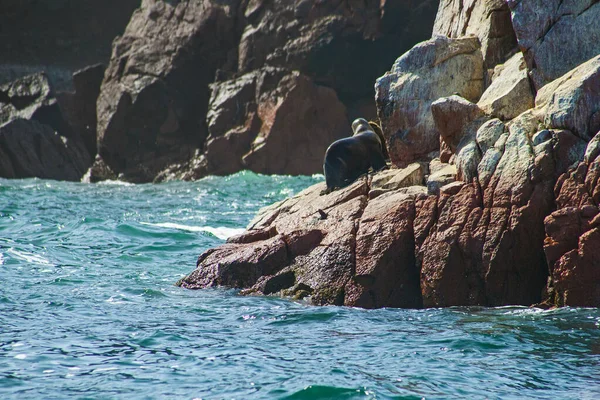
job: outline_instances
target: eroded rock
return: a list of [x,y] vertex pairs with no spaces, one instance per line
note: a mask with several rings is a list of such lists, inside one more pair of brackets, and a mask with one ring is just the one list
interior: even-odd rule
[[499,118],[504,121],[512,119],[534,106],[534,95],[530,85],[527,68],[521,52],[518,52],[502,65],[496,66],[492,83],[485,91],[479,100],[478,105],[486,114]]
[[551,278],[548,287],[549,303],[559,306],[589,306],[596,307],[600,305],[600,264],[597,254],[600,236],[599,229],[600,224],[599,213],[600,190],[598,188],[598,180],[600,176],[600,161],[590,149],[595,146],[595,139],[588,146],[588,157],[575,168],[564,174],[558,179],[555,189],[557,209],[545,219],[545,233],[544,248]]
[[508,4],[512,13],[512,22],[519,46],[524,55],[537,91],[548,83],[558,78],[579,65],[600,54],[600,32],[597,28],[597,23],[600,17],[600,4],[592,0],[575,0],[571,1],[553,0],[508,0]]
[[457,39],[451,39],[444,37],[436,37],[414,47],[395,62],[390,71],[378,79],[375,85],[377,110],[387,142],[392,164],[403,166],[438,149],[440,135],[431,113],[431,105],[436,99],[458,93],[467,100],[474,102],[478,100],[483,91],[483,60],[481,54],[479,40],[475,37],[465,37]]
[[536,108],[542,110],[544,122],[547,128],[566,129],[588,142],[600,129],[600,86],[600,55],[580,65],[542,88],[538,93],[535,100]]
[[467,35],[476,35],[481,43],[481,48],[486,68],[491,68],[504,61],[509,52],[516,46],[516,38],[511,23],[510,10],[504,0],[441,0],[433,30],[433,35],[442,35],[453,38],[457,38]]

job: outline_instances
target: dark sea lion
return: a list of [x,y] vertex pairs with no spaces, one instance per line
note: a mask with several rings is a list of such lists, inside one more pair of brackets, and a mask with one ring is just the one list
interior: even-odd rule
[[358,118],[352,124],[353,136],[337,140],[329,146],[326,152],[324,160],[324,172],[327,188],[324,193],[328,193],[337,188],[345,187],[353,182],[362,175],[368,172],[371,167],[375,172],[386,166],[385,155],[387,151],[381,130],[377,124],[373,122],[369,123],[364,118]]

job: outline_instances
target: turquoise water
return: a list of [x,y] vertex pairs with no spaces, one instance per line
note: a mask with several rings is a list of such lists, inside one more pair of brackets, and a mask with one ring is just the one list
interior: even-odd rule
[[397,399],[493,398],[600,399],[600,310],[566,308],[552,311],[511,307],[494,309],[466,308],[415,310],[366,310],[337,307],[315,307],[282,299],[238,296],[235,291],[220,289],[189,291],[174,286],[174,282],[193,270],[198,254],[244,228],[258,208],[296,192],[323,178],[315,177],[271,177],[242,173],[229,177],[212,177],[193,183],[176,182],[157,185],[85,184],[35,180],[0,181],[0,398],[64,399],[69,398],[102,399],[122,398],[235,399]]

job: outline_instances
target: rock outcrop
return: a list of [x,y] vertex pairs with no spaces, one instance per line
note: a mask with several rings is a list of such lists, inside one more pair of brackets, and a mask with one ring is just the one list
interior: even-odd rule
[[274,173],[285,171],[290,174],[309,174],[322,170],[324,152],[332,142],[350,134],[345,106],[339,100],[335,91],[328,87],[316,85],[310,78],[298,72],[290,72],[284,69],[267,67],[244,75],[237,79],[213,85],[208,120],[209,136],[206,143],[207,173],[225,174],[247,169],[263,173]]
[[477,36],[481,43],[481,50],[486,68],[492,68],[496,65],[502,63],[510,52],[516,47],[516,40],[515,33],[512,27],[510,11],[505,0],[441,0],[432,35],[444,36],[454,38],[470,35]]
[[249,225],[247,234],[229,239],[228,243],[216,249],[209,250],[199,257],[197,270],[179,282],[182,287],[195,288],[223,285],[246,288],[245,293],[270,294],[277,293],[301,298],[309,296],[314,304],[333,304],[366,307],[420,307],[419,275],[414,254],[413,221],[417,212],[416,200],[426,197],[424,193],[412,194],[409,187],[393,189],[373,198],[370,193],[383,187],[403,171],[394,169],[395,173],[385,171],[375,176],[373,185],[371,177],[363,177],[349,187],[321,196],[320,192],[325,188],[324,182],[313,186],[293,197],[262,210]]
[[40,73],[22,78],[8,84],[0,85],[0,160],[0,177],[11,178],[20,178],[35,177],[65,180],[79,180],[91,163],[90,156],[81,137],[64,118],[46,75]]
[[212,80],[218,66],[224,64],[234,47],[236,36],[236,2],[187,1],[174,3],[152,0],[146,0],[134,13],[125,33],[114,42],[111,61],[105,74],[97,104],[98,120],[98,153],[107,165],[126,180],[137,182],[152,181],[161,170],[171,164],[188,160],[202,144],[207,135],[203,110],[207,109],[209,96],[208,85]]
[[584,159],[572,170],[564,174],[558,179],[555,189],[557,210],[551,213],[545,220],[546,237],[544,241],[544,248],[551,278],[548,290],[549,303],[563,306],[585,306],[600,307],[600,260],[597,254],[600,243],[600,220],[599,213],[600,189],[597,182],[600,177],[600,159],[598,159],[600,138],[600,132],[590,142],[586,150]]
[[[314,185],[298,195],[260,211],[246,233],[200,256],[196,270],[179,283],[188,288],[227,285],[242,288],[245,294],[273,294],[311,299],[314,304],[340,304],[363,307],[426,307],[484,305],[600,306],[600,259],[594,252],[600,242],[600,116],[600,57],[593,44],[586,44],[575,62],[554,46],[567,39],[560,26],[584,21],[597,10],[597,1],[568,2],[508,1],[521,52],[514,49],[514,33],[509,32],[507,3],[493,0],[477,2],[442,0],[433,38],[414,47],[395,62],[390,71],[376,81],[376,103],[394,168],[360,179],[347,188],[318,197],[323,184]],[[567,58],[551,66],[545,62],[555,57]],[[532,21],[553,21],[537,27]]]

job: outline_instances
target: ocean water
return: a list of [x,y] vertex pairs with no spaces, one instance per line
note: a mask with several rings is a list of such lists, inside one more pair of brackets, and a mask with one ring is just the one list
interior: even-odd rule
[[119,399],[123,398],[230,399],[416,399],[479,398],[600,399],[600,310],[568,308],[549,311],[519,307],[406,310],[392,309],[367,310],[338,307],[316,307],[286,299],[239,296],[234,290],[218,289],[191,291],[173,286],[177,280],[194,269],[197,255],[243,229],[260,207],[286,197],[322,179],[318,177],[267,177],[246,172],[227,177],[210,177],[197,182],[175,182],[156,185],[89,184],[34,180],[0,180],[0,399]]

